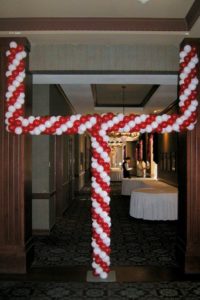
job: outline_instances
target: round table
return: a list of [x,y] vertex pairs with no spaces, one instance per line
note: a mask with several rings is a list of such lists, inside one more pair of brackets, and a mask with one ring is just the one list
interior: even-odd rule
[[177,188],[173,187],[165,187],[161,188],[143,188],[132,191],[131,195],[130,204],[130,214],[132,217],[139,218],[147,220],[177,220],[178,216],[178,195]]

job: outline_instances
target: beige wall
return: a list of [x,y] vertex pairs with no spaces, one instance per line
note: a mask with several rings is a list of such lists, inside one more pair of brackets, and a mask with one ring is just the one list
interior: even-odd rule
[[95,70],[132,71],[177,71],[179,62],[179,51],[178,47],[167,45],[157,45],[155,46],[151,45],[147,46],[139,45],[32,45],[30,56],[30,69],[34,71],[37,70],[62,70],[66,71],[77,70]]

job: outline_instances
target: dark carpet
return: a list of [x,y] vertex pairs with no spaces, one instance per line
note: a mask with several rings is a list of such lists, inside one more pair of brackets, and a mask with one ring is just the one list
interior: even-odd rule
[[[159,279],[155,282],[123,282],[123,281],[111,283],[88,283],[86,282],[58,280],[56,273],[55,281],[51,275],[41,279],[39,274],[33,279],[34,273],[24,280],[20,277],[1,277],[0,284],[0,300],[28,300],[67,299],[71,300],[92,299],[110,300],[127,299],[155,300],[160,299],[170,300],[175,299],[191,300],[196,299],[200,299],[200,281],[183,280],[171,281],[165,281]],[[129,207],[129,199],[120,196],[120,188],[119,184],[112,184],[112,191],[111,213],[112,219],[112,265],[139,266],[145,265],[150,266],[167,266],[171,267],[176,266],[174,251],[174,247],[176,235],[176,222],[147,222],[131,218],[128,213]],[[57,223],[50,236],[35,237],[36,258],[34,264],[37,273],[37,267],[45,268],[57,266],[60,267],[71,265],[78,266],[90,266],[90,254],[91,228],[90,211],[89,188],[86,187],[60,221]]]
[[[172,267],[176,266],[175,254],[176,222],[154,222],[135,219],[129,216],[129,197],[123,197],[120,195],[121,187],[121,183],[113,183],[111,197],[111,212],[112,224],[111,245],[112,249],[111,256],[111,260],[112,266],[150,265],[153,266],[168,266]],[[49,236],[35,237],[35,249],[36,257],[33,265],[36,267],[49,266],[65,266],[78,265],[89,266],[91,262],[91,227],[90,208],[91,204],[90,197],[90,187],[85,187],[82,192],[67,211],[62,219],[59,220]]]
[[123,299],[136,299],[149,300],[166,299],[164,300],[180,299],[187,300],[200,299],[200,283],[191,282],[173,282],[169,283],[165,282],[161,283],[122,283],[124,284],[116,283],[76,283],[34,282],[0,282],[0,300],[16,300],[18,299],[23,300],[29,300],[65,299],[75,300],[88,299],[114,300]]

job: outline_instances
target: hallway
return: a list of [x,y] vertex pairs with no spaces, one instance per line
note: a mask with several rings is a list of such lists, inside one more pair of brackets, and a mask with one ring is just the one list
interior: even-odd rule
[[35,260],[29,273],[24,275],[0,275],[0,299],[18,299],[22,300],[39,299],[68,299],[72,300],[89,299],[115,300],[122,299],[199,299],[200,291],[200,283],[197,278],[183,276],[178,270],[175,258],[176,222],[153,222],[133,219],[128,215],[129,203],[129,197],[120,197],[121,183],[112,183],[111,199],[112,239],[111,269],[116,270],[117,282],[104,282],[98,283],[86,282],[86,271],[90,270],[91,248],[90,243],[91,239],[90,196],[90,187],[86,186],[68,209],[62,218],[57,222],[49,236],[34,236],[35,252]]
[[[175,252],[176,228],[176,222],[154,222],[135,219],[129,216],[129,205],[130,197],[121,197],[121,183],[112,183],[111,198],[111,216],[112,222],[111,245],[111,266],[159,266],[176,267]],[[90,188],[86,186],[73,202],[64,215],[55,225],[49,236],[34,236],[36,254],[33,266],[38,267],[52,266],[56,267],[61,266],[87,266],[90,270],[91,260],[91,222],[90,209],[91,205],[90,194]]]

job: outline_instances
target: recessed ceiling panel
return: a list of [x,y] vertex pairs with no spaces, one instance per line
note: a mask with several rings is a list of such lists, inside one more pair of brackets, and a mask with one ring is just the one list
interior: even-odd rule
[[96,107],[107,107],[105,106],[114,107],[135,107],[144,106],[149,99],[153,93],[154,86],[150,85],[138,84],[122,86],[123,85],[109,84],[100,84],[98,85],[92,85],[92,87],[94,98],[94,102]]

